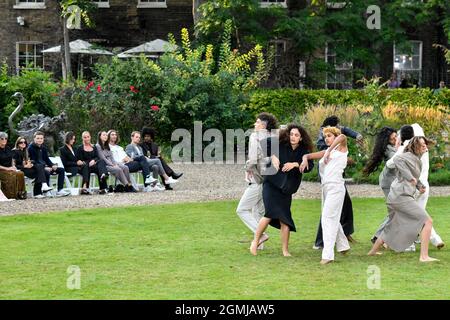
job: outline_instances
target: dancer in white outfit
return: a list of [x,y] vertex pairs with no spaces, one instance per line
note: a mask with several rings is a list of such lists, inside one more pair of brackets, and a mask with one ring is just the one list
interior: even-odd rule
[[347,158],[348,152],[346,135],[345,137],[337,127],[327,127],[323,129],[326,144],[330,147],[327,150],[305,155],[303,157],[303,161],[300,167],[302,173],[308,166],[308,160],[315,159],[320,159],[319,166],[322,189],[322,212],[321,221],[323,232],[324,247],[322,253],[322,257],[321,264],[327,264],[334,261],[334,248],[336,244],[337,252],[346,253],[350,248],[347,238],[344,233],[340,222],[340,218],[345,195],[345,189],[343,176],[343,172],[347,164]]
[[[265,211],[262,194],[263,186],[263,178],[262,173],[267,164],[265,153],[261,148],[261,141],[271,136],[271,131],[277,128],[277,120],[272,114],[266,113],[261,113],[258,116],[254,125],[255,131],[250,135],[249,144],[248,160],[246,163],[246,173],[245,180],[249,184],[241,198],[238,206],[236,212],[242,221],[254,234],[258,226],[259,220],[264,216]],[[263,232],[258,249],[263,249],[263,243],[268,240],[269,236]]]
[[[419,179],[425,187],[425,192],[416,194],[416,200],[420,207],[425,210],[429,196],[429,185],[428,181],[429,167],[429,154],[428,149],[421,157],[422,167]],[[437,233],[432,226],[430,238],[430,242],[436,247],[440,249],[445,245],[442,239]],[[410,140],[406,140],[398,149],[395,155],[385,163],[388,168],[395,168],[394,157],[398,155],[403,153],[405,148],[409,143]],[[414,132],[414,136],[425,137],[424,131],[419,124],[416,123],[411,126]],[[415,251],[415,246],[412,244],[409,251]]]

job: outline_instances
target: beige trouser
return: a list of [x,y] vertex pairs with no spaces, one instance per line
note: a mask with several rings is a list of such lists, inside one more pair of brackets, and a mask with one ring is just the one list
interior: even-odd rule
[[255,233],[258,226],[259,221],[265,215],[265,210],[262,195],[263,184],[251,183],[246,189],[242,197],[241,198],[236,211],[239,217],[250,230]]

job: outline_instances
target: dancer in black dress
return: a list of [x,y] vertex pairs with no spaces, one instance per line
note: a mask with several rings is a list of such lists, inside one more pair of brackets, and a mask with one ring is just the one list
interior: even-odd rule
[[[267,155],[271,156],[272,164],[276,174],[270,175],[265,175],[263,187],[263,200],[265,208],[265,215],[260,221],[250,248],[251,254],[257,255],[257,248],[261,243],[261,236],[264,232],[269,224],[274,227],[280,229],[281,233],[282,247],[282,252],[284,256],[290,256],[288,249],[289,235],[290,231],[296,231],[295,225],[292,218],[291,209],[292,196],[298,189],[300,185],[302,177],[299,167],[302,160],[302,155],[312,152],[312,142],[305,129],[295,124],[290,124],[288,127],[280,132],[279,138],[271,138],[261,141],[262,151],[267,150]],[[308,173],[312,168],[314,163],[310,160],[309,164]],[[276,152],[275,144],[279,142],[279,152]],[[266,149],[264,145],[265,141],[268,144]]]

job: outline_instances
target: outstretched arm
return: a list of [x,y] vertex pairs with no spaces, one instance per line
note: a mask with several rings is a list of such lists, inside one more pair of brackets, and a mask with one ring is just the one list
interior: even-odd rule
[[326,151],[324,150],[322,151],[316,152],[303,155],[302,160],[302,164],[301,162],[299,169],[301,173],[305,172],[305,170],[309,170],[309,161],[314,160],[321,159],[324,155]]

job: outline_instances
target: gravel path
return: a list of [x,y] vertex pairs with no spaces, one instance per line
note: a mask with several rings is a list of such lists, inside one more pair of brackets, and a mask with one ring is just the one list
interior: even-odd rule
[[[203,164],[199,165],[191,164],[185,165],[173,164],[174,171],[185,173],[179,183],[175,185],[173,191],[156,192],[146,193],[141,192],[136,194],[122,193],[105,195],[79,196],[71,196],[63,198],[29,199],[22,201],[0,202],[0,215],[27,214],[41,212],[72,210],[86,208],[112,207],[125,206],[159,204],[179,202],[199,202],[215,200],[238,200],[247,186],[243,179],[244,173],[242,165],[213,165]],[[352,198],[361,197],[384,197],[378,185],[348,185],[348,189]],[[300,189],[293,197],[299,199],[320,199],[320,183],[302,182]],[[431,196],[450,196],[450,186],[443,187],[431,187]]]

